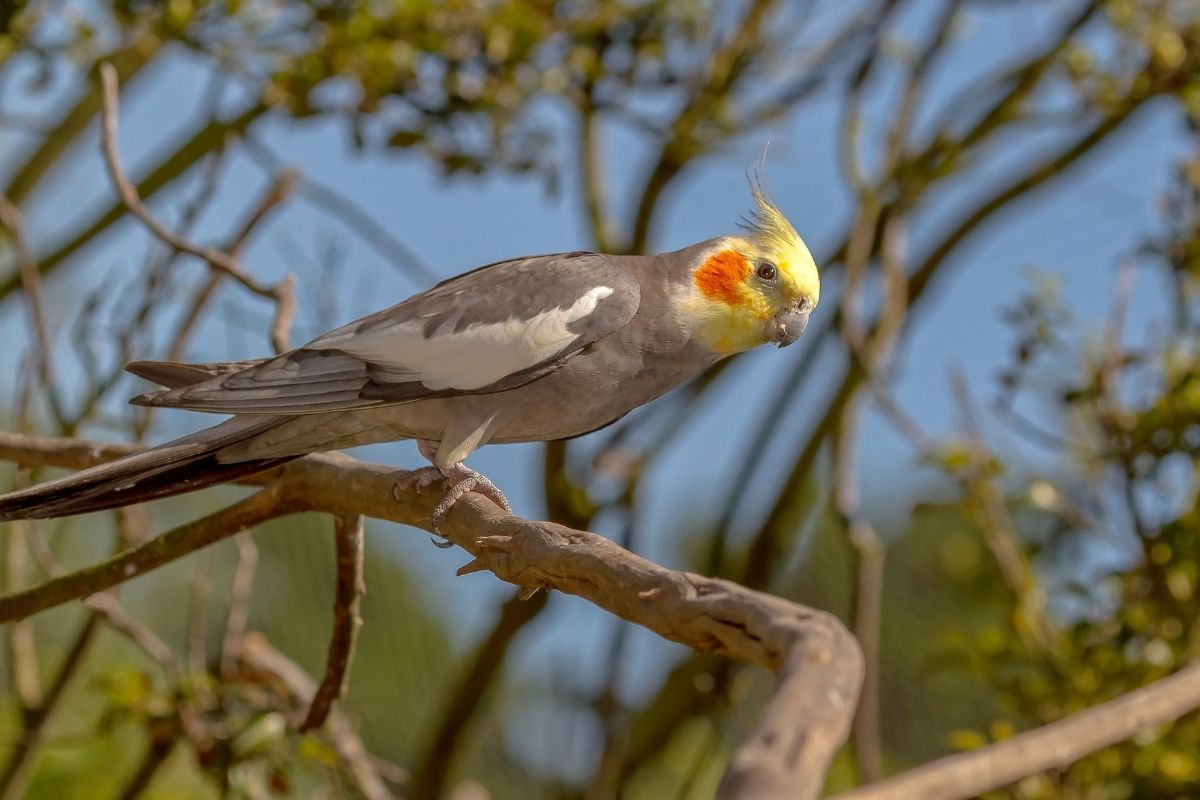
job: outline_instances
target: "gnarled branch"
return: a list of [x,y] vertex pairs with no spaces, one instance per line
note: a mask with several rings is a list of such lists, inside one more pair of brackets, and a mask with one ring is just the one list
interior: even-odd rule
[[[817,798],[828,764],[848,734],[863,675],[862,653],[851,635],[834,616],[724,581],[667,569],[633,554],[601,536],[555,524],[510,517],[481,495],[468,494],[451,509],[441,531],[474,557],[459,573],[487,570],[525,589],[555,589],[582,597],[628,621],[635,622],[671,640],[778,671],[780,682],[759,724],[735,754],[719,791],[720,798]],[[0,598],[0,621],[13,620],[109,588],[268,519],[304,511],[369,516],[429,529],[429,517],[444,487],[423,490],[411,474],[331,454],[306,456],[273,473],[265,487],[231,506],[124,551],[106,562],[59,577],[32,589]],[[78,466],[110,460],[114,448],[0,433],[0,456],[21,463],[54,463],[49,453],[59,454],[58,463]]]

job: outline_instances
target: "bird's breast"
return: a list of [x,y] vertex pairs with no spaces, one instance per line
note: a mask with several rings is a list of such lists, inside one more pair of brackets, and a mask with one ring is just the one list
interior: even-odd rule
[[653,400],[693,377],[716,360],[708,351],[691,347],[677,348],[670,352],[640,349],[613,342],[602,342],[568,361],[552,373],[524,386],[492,396],[498,405],[496,426],[491,438],[492,442],[544,441],[578,436],[609,424],[638,407]]

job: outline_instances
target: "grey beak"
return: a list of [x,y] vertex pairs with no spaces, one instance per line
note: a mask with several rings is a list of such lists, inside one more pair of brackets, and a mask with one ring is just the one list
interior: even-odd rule
[[776,314],[772,321],[773,333],[771,339],[781,348],[791,344],[799,338],[806,328],[810,312],[806,307],[797,306],[785,309]]

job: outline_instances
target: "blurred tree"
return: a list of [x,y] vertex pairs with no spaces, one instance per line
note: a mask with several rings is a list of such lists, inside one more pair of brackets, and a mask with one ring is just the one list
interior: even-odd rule
[[[1031,294],[1011,316],[1020,335],[1012,369],[1004,374],[999,402],[1002,418],[1065,460],[1056,477],[1016,475],[1002,485],[998,469],[981,476],[977,456],[945,461],[966,488],[966,514],[984,534],[1004,519],[973,512],[981,492],[1010,496],[1024,558],[1034,567],[1050,634],[1045,641],[1023,635],[1021,597],[1015,593],[1004,596],[1009,607],[1004,619],[960,639],[947,653],[957,655],[968,670],[987,676],[1004,708],[985,731],[954,734],[959,746],[970,746],[1060,718],[1194,663],[1198,617],[1194,599],[1200,568],[1197,549],[1200,424],[1197,303],[1197,237],[1200,231],[1200,150],[1181,166],[1164,208],[1164,231],[1122,266],[1112,313],[1101,340],[1079,354],[1070,346],[1063,325],[1044,327],[1040,321],[1062,317],[1044,308],[1054,301],[1041,292]],[[1184,798],[1200,792],[1200,722],[1194,715],[1077,763],[1058,774],[1032,777],[1004,796],[1019,798]],[[1149,335],[1136,341],[1126,322],[1136,275],[1164,278],[1163,316],[1153,321]],[[1017,410],[1021,393],[1047,393],[1058,414],[1046,428]]]

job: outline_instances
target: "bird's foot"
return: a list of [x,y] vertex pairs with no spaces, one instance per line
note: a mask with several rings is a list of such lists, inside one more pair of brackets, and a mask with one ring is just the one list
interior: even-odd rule
[[[449,478],[435,467],[430,466],[406,472],[404,477],[396,481],[392,488],[392,495],[394,500],[401,503],[403,494],[414,489],[419,494],[430,487],[447,480]],[[447,548],[453,545],[439,532],[440,516],[432,526],[439,539],[431,539],[432,544],[440,548]]]
[[443,541],[433,543],[440,547],[448,547],[452,545],[440,531],[441,525],[451,507],[468,492],[477,492],[492,500],[507,513],[511,513],[511,506],[501,490],[486,476],[461,464],[456,464],[444,471],[444,476],[452,482],[451,487],[433,511],[430,518],[431,528]]
[[395,483],[392,490],[394,499],[400,501],[400,494],[415,488],[418,494],[430,487],[446,479],[444,475],[434,467],[429,466],[407,472],[403,477]]

